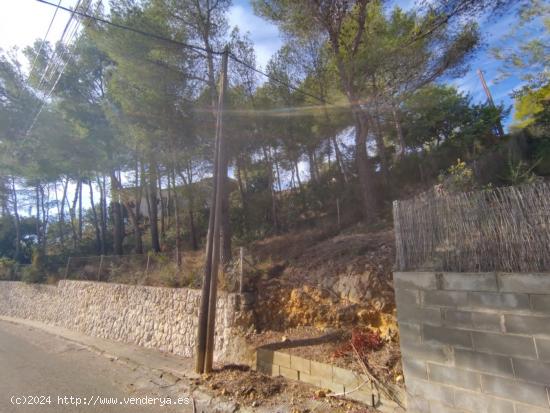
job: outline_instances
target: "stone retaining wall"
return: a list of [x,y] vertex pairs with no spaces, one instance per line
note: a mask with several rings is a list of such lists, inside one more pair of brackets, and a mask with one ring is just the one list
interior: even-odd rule
[[[187,357],[193,356],[194,352],[200,297],[200,290],[151,287],[80,281],[61,280],[57,286],[43,285],[30,285],[19,282],[0,282],[0,315],[29,319],[63,327],[92,336],[130,343]],[[238,303],[239,295],[219,293],[216,317],[216,359],[223,359],[230,348]]]
[[394,274],[398,317],[409,412],[434,413],[550,413],[550,274],[467,273],[405,272]]

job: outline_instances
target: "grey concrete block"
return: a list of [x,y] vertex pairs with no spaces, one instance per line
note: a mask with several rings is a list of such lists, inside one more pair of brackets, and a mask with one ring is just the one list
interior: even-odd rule
[[536,346],[539,358],[540,359],[544,361],[550,361],[550,340],[547,340],[539,338],[535,338]]
[[468,295],[468,306],[472,308],[477,308],[485,310],[491,309],[496,310],[507,310],[530,311],[529,295],[525,294],[501,293],[479,292],[470,292]]
[[472,313],[468,311],[464,311],[452,309],[445,309],[443,313],[443,325],[447,327],[451,327],[468,328],[473,329]]
[[280,374],[279,365],[267,364],[261,362],[257,362],[257,371],[270,376],[279,376]]
[[273,355],[274,351],[260,348],[256,350],[256,354],[257,362],[265,364],[272,364],[273,362]]
[[473,312],[472,315],[473,328],[477,330],[490,331],[498,332],[502,332],[502,328],[501,317],[499,314],[491,313]]
[[441,325],[442,320],[441,317],[441,310],[438,308],[423,308],[403,306],[398,306],[397,309],[398,322],[415,323],[420,323],[436,325]]
[[396,303],[398,307],[405,306],[409,307],[420,306],[420,291],[418,290],[404,289],[400,288],[395,290],[395,295]]
[[531,405],[516,403],[515,407],[516,407],[515,413],[550,413],[550,408],[548,408],[548,409],[535,407]]
[[427,380],[428,378],[426,361],[422,360],[407,358],[402,358],[402,364],[405,377],[408,381],[409,378],[415,378]]
[[466,306],[468,299],[467,292],[449,291],[422,291],[422,302],[423,306],[451,307],[457,307]]
[[523,358],[527,358],[536,359],[536,353],[533,339],[530,337],[516,336],[512,335],[480,332],[472,332],[474,347],[476,351],[486,352],[492,354],[508,355]]
[[411,396],[415,397],[418,396],[424,399],[440,401],[451,406],[454,402],[454,388],[449,386],[441,385],[436,383],[415,379],[412,380],[406,380],[406,387],[408,394],[408,400],[411,400]]
[[498,289],[496,273],[442,273],[442,285],[444,290],[470,291],[498,291]]
[[480,374],[476,372],[445,366],[435,365],[437,364],[428,363],[428,372],[429,380],[441,383],[455,386],[471,390],[481,390]]
[[463,411],[455,408],[447,404],[442,403],[435,401],[430,401],[430,410],[431,412],[444,413],[464,413]]
[[401,346],[405,346],[409,344],[417,343],[421,343],[421,328],[420,324],[416,323],[399,323],[399,337]]
[[311,368],[311,375],[317,376],[326,381],[332,381],[332,366],[328,364],[317,362],[312,360],[310,364]]
[[311,362],[310,360],[299,357],[292,355],[291,354],[290,365],[291,363],[291,368],[299,371],[302,372],[309,374],[311,373]]
[[454,362],[454,350],[451,346],[426,343],[417,343],[411,344],[402,347],[402,355],[406,358],[419,360],[432,361],[441,364],[445,364],[452,365]]
[[473,312],[453,309],[444,309],[443,325],[445,326],[480,330],[487,331],[492,331],[501,332],[501,319],[498,314],[494,313]]
[[550,386],[550,363],[546,363],[539,360],[512,359],[515,375],[517,378],[531,382],[538,383]]
[[284,377],[293,380],[299,380],[299,372],[296,370],[289,368],[280,366],[279,369],[279,374]]
[[514,374],[512,366],[511,358],[509,357],[489,354],[466,350],[456,349],[454,353],[455,361],[455,365],[460,368],[498,375],[512,378]]
[[531,308],[535,311],[547,314],[550,314],[550,295],[542,295],[536,294],[530,296],[531,300]]
[[333,376],[332,380],[336,383],[343,384],[344,386],[357,385],[362,381],[358,374],[356,374],[352,371],[335,366],[333,366]]
[[272,363],[283,367],[290,368],[290,354],[281,352],[279,351],[275,351],[274,353],[273,351]]
[[521,293],[544,294],[550,294],[550,275],[542,273],[522,274],[513,273],[515,274],[498,273],[500,291],[505,292]]
[[542,407],[550,407],[547,392],[545,387],[541,385],[523,382],[516,380],[486,375],[482,375],[482,382],[483,392],[508,399]]
[[393,279],[396,289],[416,289],[433,290],[437,289],[437,278],[435,272],[393,272]]
[[345,389],[343,384],[335,383],[331,381],[321,380],[320,385],[321,388],[329,390],[333,393],[339,393],[337,394],[343,393]]
[[457,389],[455,392],[455,406],[460,409],[473,413],[514,413],[514,404],[510,401],[496,398],[480,393]]
[[407,396],[407,413],[430,413],[430,408],[429,401],[426,399],[419,396]]
[[460,330],[444,327],[425,325],[423,328],[423,341],[428,343],[445,344],[465,348],[472,348],[472,343],[471,332],[467,330]]
[[550,317],[539,316],[541,317],[533,316],[511,315],[505,315],[505,322],[506,332],[519,334],[540,335],[550,336]]
[[306,383],[316,386],[320,387],[321,381],[321,380],[318,376],[314,376],[301,371],[299,373],[299,380]]

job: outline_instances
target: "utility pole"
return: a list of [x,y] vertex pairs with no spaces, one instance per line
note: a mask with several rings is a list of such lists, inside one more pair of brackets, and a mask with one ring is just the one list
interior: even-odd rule
[[195,371],[199,373],[208,373],[212,371],[215,335],[215,326],[217,295],[217,284],[221,251],[220,246],[222,207],[222,195],[225,188],[224,163],[226,158],[223,134],[223,118],[224,100],[227,84],[228,48],[226,47],[223,54],[220,81],[220,92],[218,98],[216,129],[214,167],[212,204],[210,209],[204,280],[202,288],[201,299],[199,314]]
[[[483,88],[487,97],[489,104],[492,108],[496,107],[489,88],[486,82],[483,72],[479,69],[478,68],[477,73],[479,77]],[[496,127],[499,137],[503,137],[504,133],[500,118],[500,116],[497,120],[495,127]]]

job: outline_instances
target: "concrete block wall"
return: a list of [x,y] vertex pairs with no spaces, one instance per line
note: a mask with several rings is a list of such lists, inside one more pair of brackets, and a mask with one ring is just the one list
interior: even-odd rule
[[288,353],[267,348],[258,348],[256,355],[256,370],[271,376],[282,376],[292,380],[297,380],[327,390],[334,394],[340,394],[350,399],[372,406],[373,400],[379,412],[403,412],[398,405],[371,387],[368,377],[350,370],[292,355]]
[[407,394],[408,412],[431,413],[550,413],[550,274],[474,273],[403,272],[394,274],[398,318],[400,329],[401,349]]

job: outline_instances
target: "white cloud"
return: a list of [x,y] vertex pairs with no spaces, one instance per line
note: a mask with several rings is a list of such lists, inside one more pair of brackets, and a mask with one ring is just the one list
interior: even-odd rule
[[250,7],[246,7],[242,5],[234,5],[229,9],[228,21],[231,29],[236,26],[244,33],[249,32],[249,35],[254,44],[258,64],[264,68],[271,57],[282,45],[282,40],[278,28],[271,23],[255,15]]

